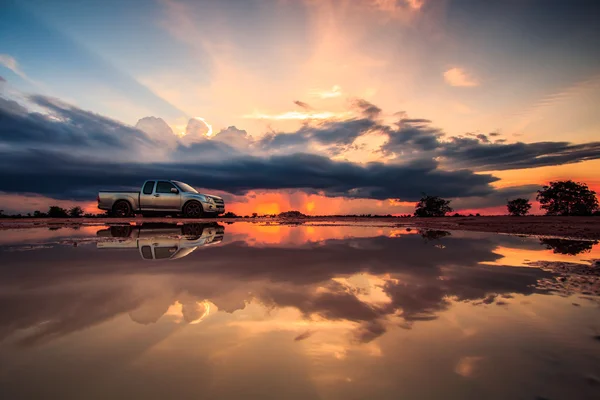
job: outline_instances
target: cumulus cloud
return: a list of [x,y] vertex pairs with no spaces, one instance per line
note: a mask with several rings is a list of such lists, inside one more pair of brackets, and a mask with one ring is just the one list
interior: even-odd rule
[[211,136],[213,132],[212,130],[212,126],[206,122],[204,118],[200,117],[191,118],[188,122],[183,139],[184,142],[193,142],[205,139],[207,137]]
[[223,129],[213,136],[212,140],[221,142],[238,149],[247,150],[252,143],[252,139],[245,130],[238,129],[234,126],[229,126],[229,128]]
[[176,137],[171,127],[161,118],[154,117],[150,116],[151,117],[145,117],[141,119],[136,123],[135,127],[145,133],[156,142],[168,145],[174,144],[176,140]]
[[479,86],[480,82],[469,74],[462,68],[454,67],[444,72],[444,78],[446,82],[451,86],[464,87],[472,87]]

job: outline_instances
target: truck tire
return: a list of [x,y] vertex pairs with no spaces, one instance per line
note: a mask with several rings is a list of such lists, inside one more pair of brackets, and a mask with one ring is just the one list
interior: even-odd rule
[[204,214],[203,208],[201,203],[197,201],[188,201],[190,202],[186,203],[183,209],[183,213],[184,217],[189,218],[202,218]]
[[123,218],[130,217],[132,214],[132,209],[129,203],[130,202],[124,201],[126,200],[121,200],[114,203],[112,210],[112,213],[111,213],[113,217]]

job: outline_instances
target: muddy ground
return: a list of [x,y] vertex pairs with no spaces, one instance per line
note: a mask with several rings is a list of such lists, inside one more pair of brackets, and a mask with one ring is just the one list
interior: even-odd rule
[[222,223],[237,222],[241,221],[259,223],[294,224],[308,223],[313,224],[358,224],[368,226],[404,226],[414,228],[421,228],[445,230],[459,230],[532,235],[600,240],[600,217],[557,217],[535,216],[520,217],[498,216],[483,216],[479,217],[408,218],[371,218],[337,217],[283,218],[237,218],[233,219],[221,218],[195,220],[182,218],[145,218],[141,217],[127,218],[77,218],[35,219],[31,218],[15,219],[0,219],[0,229],[8,229],[38,227],[50,227],[80,225],[135,224],[163,222],[174,223],[209,222],[215,221]]

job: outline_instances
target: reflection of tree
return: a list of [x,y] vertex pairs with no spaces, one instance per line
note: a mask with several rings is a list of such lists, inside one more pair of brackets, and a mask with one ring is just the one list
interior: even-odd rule
[[450,232],[441,230],[421,230],[422,231],[419,231],[420,235],[427,241],[432,240],[438,240],[444,237],[450,236],[451,234]]
[[549,249],[553,250],[553,253],[559,254],[574,255],[579,254],[583,252],[590,252],[593,246],[599,242],[595,241],[575,240],[564,239],[548,238],[543,238],[539,240],[541,244],[544,245]]

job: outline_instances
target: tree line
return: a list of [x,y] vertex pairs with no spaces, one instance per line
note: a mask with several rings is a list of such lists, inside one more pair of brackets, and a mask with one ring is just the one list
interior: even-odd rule
[[[595,192],[589,189],[585,183],[579,183],[571,180],[551,182],[537,192],[536,199],[540,204],[540,208],[546,211],[546,215],[565,216],[581,216],[600,215],[599,203]],[[450,205],[451,201],[437,196],[424,195],[415,206],[414,217],[442,217],[454,210]],[[97,214],[84,213],[82,207],[76,206],[69,209],[65,209],[58,206],[50,206],[47,212],[35,211],[26,215],[11,215],[11,217],[55,218],[104,217],[107,213]],[[525,198],[517,198],[507,201],[507,211],[510,216],[523,216],[528,214],[532,207],[530,200]],[[278,214],[260,216],[256,213],[242,217],[230,212],[224,213],[223,218],[288,217],[303,218],[308,217],[298,211],[289,211]],[[384,216],[365,214],[363,215],[351,215],[355,217],[393,217],[390,214]],[[10,217],[4,214],[0,209],[0,217]],[[457,213],[453,216],[462,216]]]
[[[595,192],[589,189],[585,183],[581,183],[570,180],[564,181],[555,181],[550,183],[537,191],[536,199],[540,204],[540,208],[545,211],[546,215],[559,216],[583,216],[600,215],[599,203]],[[454,210],[450,205],[450,201],[437,196],[430,196],[424,195],[416,205],[414,215],[416,217],[442,217]],[[516,198],[511,200],[507,200],[507,210],[509,215],[514,216],[523,216],[528,214],[532,207],[530,200],[525,198]]]

